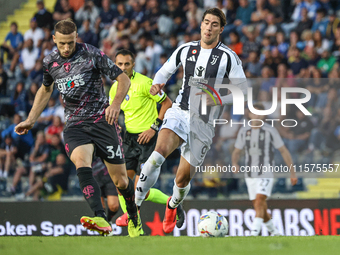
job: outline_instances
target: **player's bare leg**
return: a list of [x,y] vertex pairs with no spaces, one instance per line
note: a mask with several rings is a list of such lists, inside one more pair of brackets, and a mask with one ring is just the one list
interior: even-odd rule
[[112,231],[110,224],[106,220],[106,215],[101,202],[101,194],[100,189],[98,185],[93,176],[91,165],[92,165],[92,158],[94,150],[93,144],[87,144],[76,147],[72,152],[70,158],[76,167],[79,180],[80,187],[83,193],[85,199],[90,206],[96,217],[92,218],[84,215],[81,219],[81,222],[85,228],[92,230],[97,231],[102,234],[107,234]]
[[183,224],[184,220],[184,212],[181,212],[182,215],[179,215],[179,219],[180,220],[176,221],[176,214],[179,213],[178,208],[182,211],[180,205],[190,191],[190,181],[194,173],[194,167],[190,165],[188,161],[183,157],[181,157],[179,166],[176,175],[173,188],[173,193],[171,197],[169,197],[167,205],[163,222],[163,229],[165,233],[171,233],[176,225],[179,227]]
[[113,182],[117,188],[119,192],[124,198],[126,203],[126,207],[129,218],[128,229],[129,235],[132,237],[139,236],[141,233],[142,226],[140,218],[137,207],[134,200],[134,194],[135,194],[133,181],[127,176],[127,172],[125,163],[123,164],[111,164],[104,160],[104,162],[107,168]]
[[274,225],[272,218],[272,216],[268,213],[267,209],[268,209],[267,201],[265,201],[264,216],[263,221],[268,230],[270,234],[275,236],[279,236],[280,234],[278,230]]
[[251,235],[254,236],[258,236],[260,232],[262,227],[263,222],[266,226],[269,232],[274,235],[279,235],[278,231],[274,225],[270,215],[268,214],[267,209],[267,201],[266,203],[267,196],[262,194],[257,194],[255,200],[252,201],[253,203],[254,208],[256,212],[255,218],[252,225]]
[[107,213],[108,211],[107,218],[108,216],[108,220],[110,223],[112,219],[118,211],[119,209],[119,203],[118,196],[108,195],[107,198],[107,204],[108,208]]
[[161,166],[165,160],[165,158],[169,156],[176,148],[182,144],[183,140],[175,133],[172,130],[164,128],[159,133],[155,149],[145,164],[142,170],[141,175],[143,179],[139,178],[136,189],[135,196],[137,206],[141,206],[142,203],[151,187],[155,184],[159,176],[160,172]]

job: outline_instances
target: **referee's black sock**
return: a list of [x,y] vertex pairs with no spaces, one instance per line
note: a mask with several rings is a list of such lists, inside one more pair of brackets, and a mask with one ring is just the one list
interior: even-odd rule
[[102,217],[106,220],[106,215],[101,202],[101,192],[99,187],[93,176],[92,172],[92,168],[88,167],[82,167],[77,169],[77,175],[79,179],[79,181],[80,187],[85,198],[95,215],[95,216]]
[[128,177],[129,181],[128,187],[124,190],[118,188],[119,191],[123,196],[126,202],[126,205],[127,211],[129,215],[133,215],[137,213],[137,208],[135,202],[135,194],[133,181]]

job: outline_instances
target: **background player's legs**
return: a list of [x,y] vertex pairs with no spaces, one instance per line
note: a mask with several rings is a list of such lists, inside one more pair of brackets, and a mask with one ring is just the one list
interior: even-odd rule
[[119,205],[118,196],[108,195],[107,198],[108,211],[107,216],[109,223],[118,211],[119,209]]
[[267,207],[266,204],[266,200],[267,196],[262,194],[256,194],[256,196],[255,200],[252,201],[256,213],[255,218],[252,225],[251,234],[253,236],[258,236],[261,230],[264,219],[266,213],[265,211]]
[[77,173],[79,180],[80,187],[86,200],[90,206],[95,215],[106,219],[106,215],[101,202],[101,194],[100,189],[92,174],[92,168],[91,168],[94,149],[93,144],[85,144],[87,145],[82,145],[75,148],[72,152],[70,157],[71,161],[76,165]]
[[124,197],[126,204],[127,211],[130,216],[136,215],[137,213],[137,208],[134,201],[134,185],[132,181],[127,175],[127,173],[125,163],[123,164],[111,164],[104,160],[104,162],[112,179],[120,194]]
[[274,225],[270,215],[267,211],[267,207],[268,209],[266,198],[267,200],[267,196],[262,194],[256,194],[256,196],[255,200],[252,200],[254,208],[256,212],[255,218],[252,225],[251,235],[254,236],[258,236],[260,232],[262,227],[262,223],[266,223],[265,224],[268,230],[271,234],[277,235],[278,231]]
[[[166,204],[168,199],[168,196],[161,191],[157,189],[151,188],[147,194],[146,195],[146,199],[144,200],[148,201],[161,204]],[[120,193],[118,196],[120,205],[124,214],[122,216],[118,217],[116,221],[116,225],[121,226],[127,226],[128,222],[128,217],[126,213],[127,212],[126,208],[126,204],[124,199],[122,195]],[[130,179],[134,179],[135,171],[133,170],[127,170],[127,173]],[[135,182],[135,189],[137,184],[140,175],[136,175]]]
[[[107,220],[110,222],[114,216],[118,211],[119,209],[119,205],[118,196],[110,195],[106,195],[107,201]],[[105,200],[103,192],[103,190],[102,189],[102,194],[101,199],[102,205],[105,210],[106,207]]]
[[156,145],[155,149],[147,161],[144,165],[141,174],[144,178],[138,180],[136,190],[136,203],[139,207],[144,199],[145,199],[146,195],[150,189],[156,182],[159,176],[161,166],[165,160],[165,158],[169,156],[178,146],[180,146],[183,141],[176,133],[169,129],[165,129],[167,128],[161,130],[158,136]]

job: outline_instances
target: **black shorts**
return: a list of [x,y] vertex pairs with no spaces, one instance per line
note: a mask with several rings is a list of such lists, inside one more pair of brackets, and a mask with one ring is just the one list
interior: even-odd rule
[[67,128],[63,131],[64,136],[65,148],[66,152],[70,158],[72,152],[76,147],[87,144],[94,144],[95,149],[94,154],[109,163],[114,164],[122,164],[125,162],[121,139],[118,127],[116,124],[110,126],[106,121],[102,121],[104,122],[92,123],[84,122],[78,125],[74,125]]
[[125,153],[126,169],[129,170],[134,170],[136,173],[136,175],[140,175],[142,166],[148,159],[154,150],[154,149],[156,145],[157,137],[157,132],[155,135],[147,144],[140,144],[137,142],[138,136],[138,134],[133,134],[126,132],[125,135],[123,144],[123,148]]

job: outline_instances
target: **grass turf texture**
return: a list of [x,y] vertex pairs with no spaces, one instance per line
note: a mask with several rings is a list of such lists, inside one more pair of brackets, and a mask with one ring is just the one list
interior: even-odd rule
[[80,255],[95,254],[136,254],[140,255],[147,254],[160,254],[164,255],[171,254],[231,254],[260,254],[291,255],[296,254],[303,255],[326,254],[328,255],[339,254],[339,236],[285,237],[237,237],[215,238],[187,237],[141,237],[137,238],[121,237],[102,237],[98,236],[86,237],[75,237],[64,236],[60,237],[0,237],[0,255],[32,254],[37,255],[41,254],[54,255],[82,254]]

